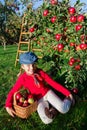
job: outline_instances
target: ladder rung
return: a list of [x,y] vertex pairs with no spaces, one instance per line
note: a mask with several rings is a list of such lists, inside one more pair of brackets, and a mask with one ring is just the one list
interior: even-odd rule
[[30,32],[21,32],[21,34],[30,34]]
[[19,59],[16,59],[16,61],[19,61]]
[[25,44],[29,44],[29,40],[28,42],[22,41],[21,41],[18,43]]
[[32,50],[35,51],[42,51],[42,49],[33,48]]
[[38,56],[38,58],[42,58],[44,56]]
[[19,53],[24,53],[29,51],[18,50]]

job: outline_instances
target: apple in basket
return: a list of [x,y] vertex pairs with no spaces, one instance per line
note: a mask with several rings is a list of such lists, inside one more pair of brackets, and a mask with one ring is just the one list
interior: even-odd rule
[[17,99],[15,100],[19,100],[22,96],[20,92],[17,93],[15,98]]
[[28,102],[29,104],[33,104],[34,103],[34,99],[32,94],[31,93],[28,97]]
[[23,106],[23,103],[22,102],[18,102],[17,105],[22,106]]
[[27,107],[29,105],[28,100],[24,100],[22,107],[23,105],[23,107]]
[[19,102],[22,103],[24,102],[25,98],[24,97],[20,97]]

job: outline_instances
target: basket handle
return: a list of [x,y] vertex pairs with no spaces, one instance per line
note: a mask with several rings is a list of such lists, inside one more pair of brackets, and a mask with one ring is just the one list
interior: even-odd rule
[[16,99],[15,100],[16,94],[20,91],[18,91],[14,93],[13,98],[13,104],[16,105],[17,104]]

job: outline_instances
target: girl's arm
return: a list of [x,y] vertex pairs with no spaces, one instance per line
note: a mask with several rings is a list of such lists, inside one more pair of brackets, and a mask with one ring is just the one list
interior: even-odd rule
[[68,89],[64,87],[60,84],[52,79],[47,73],[41,70],[40,73],[42,78],[51,86],[55,89],[63,94],[63,95],[68,96],[71,94],[69,90]]

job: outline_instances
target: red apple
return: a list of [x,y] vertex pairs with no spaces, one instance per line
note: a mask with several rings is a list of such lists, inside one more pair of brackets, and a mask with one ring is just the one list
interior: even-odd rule
[[73,88],[72,90],[76,95],[78,92],[78,88]]
[[22,106],[24,104],[22,102],[18,102],[17,105]]
[[26,107],[30,104],[26,103],[25,103],[21,106]]
[[33,27],[29,29],[29,33],[30,31],[31,33],[35,31],[34,27]]
[[75,26],[76,31],[79,31],[82,27],[83,26],[79,24]]
[[70,15],[75,14],[76,11],[74,7],[70,7],[69,6],[68,11]]
[[71,61],[70,61],[67,63],[71,66],[73,66],[73,62]]
[[77,20],[76,16],[71,16],[70,18],[70,22],[75,23]]
[[80,70],[81,68],[81,64],[80,66],[79,64],[75,66],[75,70]]
[[87,48],[87,44],[83,43],[81,43],[80,46],[81,50],[86,50]]
[[22,96],[20,92],[17,93],[15,98],[17,99],[15,100],[19,100]]
[[48,10],[44,10],[43,15],[43,16],[47,16],[49,13],[49,11]]
[[54,16],[51,18],[51,22],[54,23],[55,23],[55,22],[57,18],[58,17]]
[[61,38],[61,34],[55,34],[55,36],[56,40],[60,40]]
[[62,51],[64,47],[65,46],[61,43],[60,43],[57,45],[58,51]]
[[70,42],[70,46],[75,46],[75,43],[74,42]]
[[56,0],[50,0],[50,3],[53,5],[57,5],[58,1]]
[[69,61],[73,62],[74,64],[76,60],[72,57],[72,59],[71,57]]
[[29,105],[28,100],[25,100],[23,104],[23,107],[27,107]]
[[77,18],[78,23],[79,22],[83,22],[85,17],[83,16],[85,15],[78,15]]

